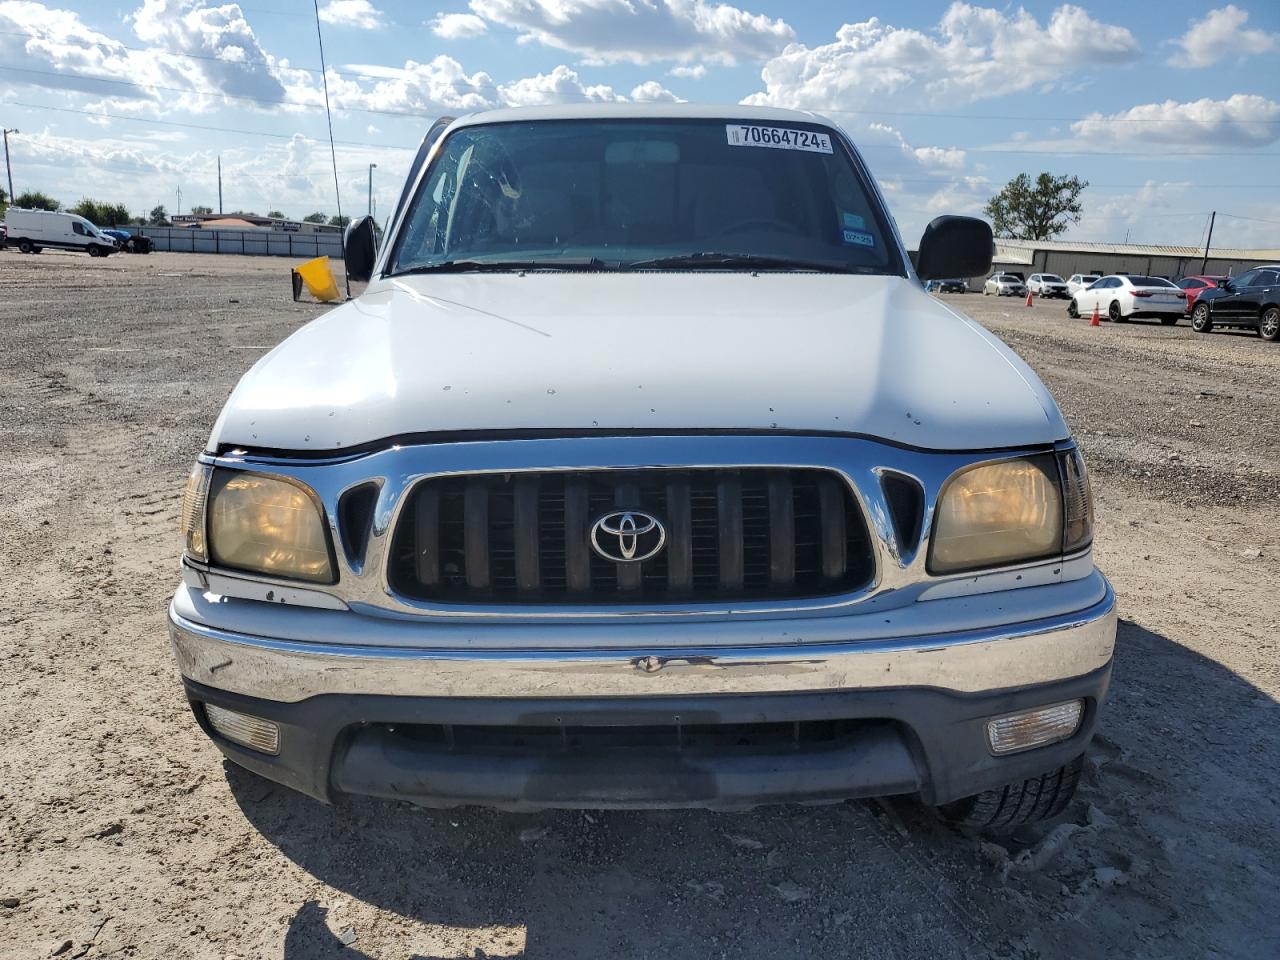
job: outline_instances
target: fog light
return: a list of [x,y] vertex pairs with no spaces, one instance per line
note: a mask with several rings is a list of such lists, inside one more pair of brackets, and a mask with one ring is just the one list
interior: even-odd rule
[[234,742],[261,752],[274,755],[279,753],[279,728],[274,722],[210,704],[205,704],[204,709],[209,722],[222,736]]
[[1074,700],[1068,702],[1007,715],[992,719],[987,724],[987,735],[991,751],[996,754],[1008,754],[1066,740],[1079,729],[1083,712],[1083,700]]

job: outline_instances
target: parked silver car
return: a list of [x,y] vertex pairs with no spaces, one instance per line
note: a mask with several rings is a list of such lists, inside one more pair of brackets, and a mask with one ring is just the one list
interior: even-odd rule
[[1011,296],[1025,297],[1027,293],[1027,288],[1023,281],[1015,275],[1004,273],[996,273],[986,280],[983,290],[984,295]]

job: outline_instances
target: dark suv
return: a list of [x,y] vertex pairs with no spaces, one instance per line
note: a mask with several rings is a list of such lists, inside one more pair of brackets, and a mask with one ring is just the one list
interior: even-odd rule
[[1201,291],[1192,310],[1192,328],[1198,332],[1209,332],[1216,326],[1254,328],[1263,339],[1273,342],[1280,341],[1280,265],[1265,265],[1251,269],[1237,278],[1222,279],[1219,286]]

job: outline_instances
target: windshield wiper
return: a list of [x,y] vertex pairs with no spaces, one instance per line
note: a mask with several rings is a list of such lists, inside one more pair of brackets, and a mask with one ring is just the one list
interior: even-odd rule
[[692,253],[668,256],[627,262],[622,269],[652,269],[697,267],[720,268],[745,268],[775,270],[793,270],[842,273],[854,271],[847,265],[825,261],[818,261],[791,257],[742,253],[710,252],[696,252]]
[[600,271],[617,269],[616,263],[609,263],[596,257],[567,257],[544,260],[482,260],[460,259],[418,265],[400,270],[389,276],[399,276],[428,273],[515,272],[535,270]]

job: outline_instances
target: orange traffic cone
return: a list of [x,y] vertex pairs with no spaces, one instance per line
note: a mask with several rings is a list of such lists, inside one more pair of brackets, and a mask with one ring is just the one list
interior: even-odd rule
[[1100,326],[1100,317],[1098,305],[1096,303],[1092,315],[1090,322],[1090,325],[1095,327]]
[[1025,305],[1029,307],[1033,306],[1033,299],[1032,294],[1030,290],[1028,290],[1026,301]]

